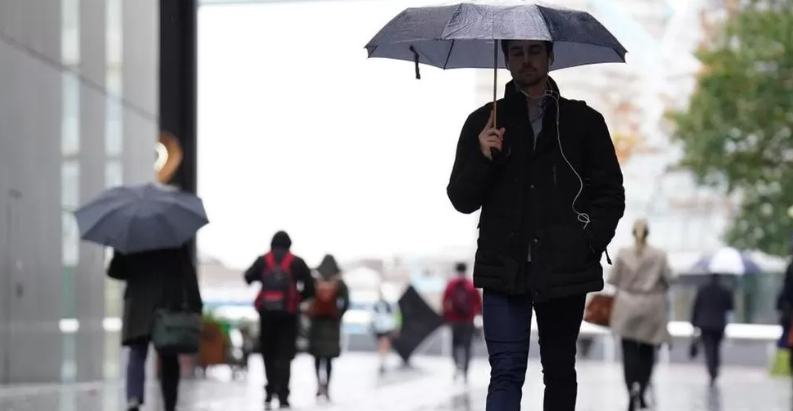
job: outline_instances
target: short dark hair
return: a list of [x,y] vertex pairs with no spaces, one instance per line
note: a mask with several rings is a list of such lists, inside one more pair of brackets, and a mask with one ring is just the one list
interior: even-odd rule
[[[508,55],[509,43],[512,40],[502,40],[500,41],[502,52],[503,52],[505,57]],[[549,54],[553,53],[553,42],[549,41],[543,41],[547,54]]]
[[458,262],[455,266],[455,271],[458,273],[463,273],[467,271],[467,267],[466,263],[462,262]]

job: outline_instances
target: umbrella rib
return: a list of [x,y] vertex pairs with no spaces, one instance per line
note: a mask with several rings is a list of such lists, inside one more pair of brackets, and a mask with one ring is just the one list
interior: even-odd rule
[[449,61],[453,51],[456,41],[457,40],[452,40],[451,43],[451,45],[448,52],[446,60],[443,66],[444,71],[446,69],[447,69]]
[[89,227],[87,227],[85,231],[82,235],[84,237],[88,237],[95,230],[99,227],[107,220],[114,216],[117,213],[122,211],[130,205],[128,204],[121,204],[115,207],[108,211],[93,224]]
[[170,222],[165,216],[170,213],[165,212],[158,216],[165,226],[169,227],[172,231],[174,243],[178,243],[180,246],[196,236],[198,230],[208,223],[208,219],[203,215],[190,207],[185,207],[183,203],[175,202],[170,204],[168,210],[175,210],[174,212],[184,213],[185,217],[189,216],[190,219],[194,221],[198,220],[202,224],[195,224],[198,228],[187,237],[187,239],[183,239],[178,236],[179,229]]
[[155,219],[159,221],[164,226],[168,228],[170,233],[171,234],[171,238],[175,244],[181,242],[177,235],[178,231],[168,220],[166,217],[166,213],[156,215]]
[[130,219],[129,224],[127,228],[124,233],[125,234],[124,241],[125,242],[119,241],[119,245],[126,247],[130,237],[133,227],[138,219],[138,213],[142,207],[138,202],[135,206],[134,211]]
[[535,4],[536,9],[538,10],[539,14],[542,18],[548,32],[549,36],[552,39],[549,41],[553,42],[554,40],[554,35],[551,31],[551,26],[544,12],[544,9],[541,5]]
[[[441,32],[441,40],[445,40],[443,38],[446,30],[445,29],[449,26],[456,15],[458,15],[464,4],[460,3],[456,7],[449,18],[445,26],[443,34]],[[457,40],[451,39],[451,45],[448,52],[447,57],[442,68],[446,70],[454,47]]]

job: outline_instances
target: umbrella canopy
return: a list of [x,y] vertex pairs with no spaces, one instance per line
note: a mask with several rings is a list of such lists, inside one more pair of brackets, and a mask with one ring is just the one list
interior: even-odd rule
[[111,247],[123,253],[133,253],[181,246],[193,237],[198,230],[209,222],[201,198],[158,183],[150,183],[146,185],[117,187],[106,191],[93,201],[77,210],[75,214],[82,239],[88,241]]
[[554,60],[551,70],[598,63],[624,62],[626,50],[606,28],[588,13],[532,1],[515,0],[506,2],[476,1],[443,6],[408,8],[395,17],[374,36],[365,47],[370,58],[384,58],[411,61],[445,69],[462,68],[505,68],[504,56],[499,49],[497,40],[528,40],[549,41],[554,43]]
[[430,307],[413,287],[409,286],[399,300],[399,305],[402,316],[402,324],[399,336],[393,343],[394,350],[398,353],[405,363],[408,363],[410,357],[423,341],[444,323],[443,319]]
[[725,247],[712,254],[707,255],[700,259],[693,267],[693,271],[697,273],[707,273],[733,275],[740,276],[750,274],[756,274],[762,271],[759,264],[756,263],[747,252],[738,250],[731,247]]

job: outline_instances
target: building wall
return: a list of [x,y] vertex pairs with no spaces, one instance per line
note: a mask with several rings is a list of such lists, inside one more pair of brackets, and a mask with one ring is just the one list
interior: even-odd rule
[[0,2],[0,195],[0,383],[78,381],[96,380],[108,376],[108,362],[118,362],[119,354],[117,341],[109,345],[102,324],[107,312],[118,311],[118,286],[108,286],[104,273],[105,253],[100,247],[80,242],[72,211],[109,186],[153,180],[153,148],[157,133],[158,2],[154,0],[52,0],[46,1],[10,0]]

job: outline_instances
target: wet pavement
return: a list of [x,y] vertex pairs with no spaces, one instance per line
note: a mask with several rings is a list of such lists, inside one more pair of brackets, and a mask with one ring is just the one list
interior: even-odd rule
[[[293,367],[292,404],[295,410],[358,411],[483,411],[489,369],[485,361],[475,361],[468,386],[452,382],[452,367],[448,361],[437,357],[416,358],[414,369],[394,369],[381,378],[378,374],[376,358],[369,354],[348,354],[334,362],[331,392],[333,403],[318,402],[315,398],[316,387],[313,372],[313,359],[306,357],[297,358]],[[718,389],[712,390],[707,387],[705,371],[699,364],[659,366],[654,379],[655,411],[790,411],[792,383],[788,380],[768,377],[764,370],[756,368],[725,368]],[[0,411],[111,411],[124,409],[122,384],[118,381],[105,383],[0,388]],[[258,411],[263,409],[263,375],[261,362],[253,358],[248,376],[234,381],[227,369],[212,370],[208,378],[185,381],[180,399],[181,411]],[[619,411],[627,409],[620,366],[613,364],[584,362],[579,365],[579,411]],[[541,410],[542,397],[541,375],[538,364],[531,362],[524,393],[524,410]],[[160,410],[156,384],[149,384],[147,410]]]
[[[791,389],[793,385],[789,379],[769,377],[764,370],[756,368],[726,368],[717,386],[712,389],[708,386],[706,372],[700,364],[659,366],[653,378],[653,389],[648,396],[652,401],[654,411],[792,411],[791,403]],[[627,409],[627,395],[620,366],[600,363],[581,363],[579,367],[579,391],[577,411],[621,411]],[[453,396],[435,408],[422,408],[426,411],[482,411],[486,395],[486,380],[472,384],[470,392]],[[536,366],[529,373],[524,391],[523,410],[542,410],[542,378],[537,365],[531,364]]]

